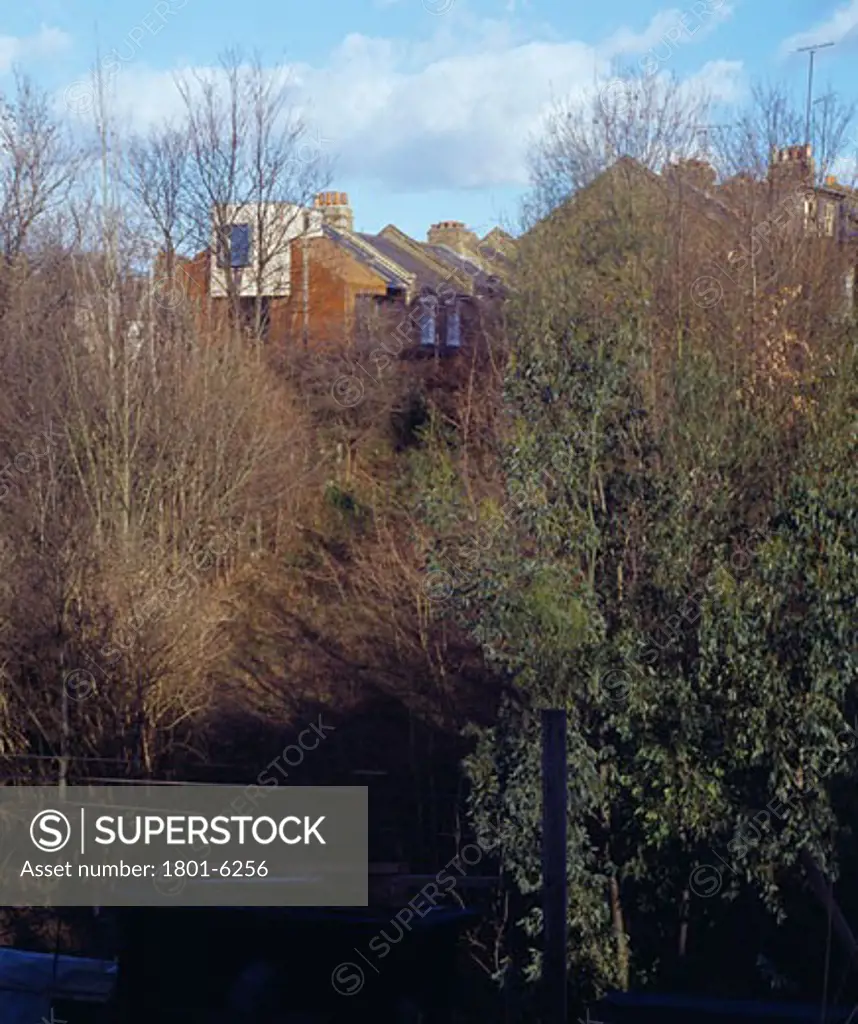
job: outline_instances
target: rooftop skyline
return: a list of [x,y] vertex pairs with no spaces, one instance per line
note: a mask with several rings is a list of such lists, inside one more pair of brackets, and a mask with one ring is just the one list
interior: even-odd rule
[[719,106],[719,121],[746,98],[754,80],[783,82],[803,105],[808,57],[793,50],[822,41],[838,44],[816,55],[815,95],[831,89],[853,99],[848,73],[858,51],[858,1],[792,0],[776,7],[751,0],[693,0],[670,7],[648,0],[620,0],[609,7],[569,5],[556,0],[329,0],[311,7],[293,0],[248,0],[239,6],[219,0],[136,0],[116,6],[104,0],[38,0],[0,14],[0,92],[17,64],[52,93],[58,107],[83,124],[92,113],[90,70],[98,58],[110,67],[107,88],[121,124],[140,127],[179,110],[174,73],[212,65],[227,45],[258,52],[267,67],[282,69],[293,81],[295,101],[308,123],[307,145],[317,148],[333,163],[331,188],[349,193],[358,231],[377,232],[390,222],[422,240],[430,224],[451,218],[465,221],[482,236],[496,224],[515,229],[519,202],[528,184],[527,150],[554,100],[587,94],[617,71],[633,69],[649,74],[674,74],[690,88],[706,88]]

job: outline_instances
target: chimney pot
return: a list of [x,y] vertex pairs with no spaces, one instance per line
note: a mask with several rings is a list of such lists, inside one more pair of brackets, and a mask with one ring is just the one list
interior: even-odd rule
[[334,228],[349,231],[353,231],[353,214],[349,204],[348,194],[344,192],[327,191],[317,194],[315,204],[323,209],[323,222]]
[[431,225],[427,234],[427,240],[430,245],[444,245],[460,253],[473,252],[477,251],[479,240],[475,234],[466,228],[464,222],[450,219],[440,221]]

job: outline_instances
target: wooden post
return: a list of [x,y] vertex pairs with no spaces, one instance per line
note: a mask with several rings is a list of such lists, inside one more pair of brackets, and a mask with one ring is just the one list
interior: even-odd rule
[[567,714],[565,710],[542,710],[542,821],[543,827],[542,850],[544,934],[543,961],[543,989],[545,998],[546,1024],[567,1024],[566,944],[567,934],[567,752],[566,748]]

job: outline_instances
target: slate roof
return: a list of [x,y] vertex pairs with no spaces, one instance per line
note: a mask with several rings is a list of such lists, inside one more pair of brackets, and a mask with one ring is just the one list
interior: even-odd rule
[[[399,288],[407,291],[414,284],[407,267],[402,266],[402,261],[394,258],[380,259],[373,253],[374,245],[363,245],[359,243],[365,236],[355,237],[352,233],[324,224],[323,231],[324,235],[371,269],[382,278],[389,287]],[[382,256],[387,255],[379,249]],[[392,261],[396,266],[391,266]]]
[[482,259],[489,267],[498,268],[499,276],[503,276],[504,271],[510,269],[512,264],[508,253],[500,249],[495,248],[488,244],[483,240],[479,246],[479,252]]
[[445,279],[445,275],[433,269],[385,236],[359,233],[359,237],[382,254],[398,264],[410,273],[414,274],[418,288],[425,287],[435,290]]
[[[497,265],[493,266],[488,254],[483,262],[476,258],[458,252],[444,245],[438,244],[434,245],[424,244],[423,247],[429,251],[441,262],[472,280],[476,291],[487,290],[498,285],[501,276],[498,272],[501,268]],[[503,257],[498,253],[496,260],[498,264]]]

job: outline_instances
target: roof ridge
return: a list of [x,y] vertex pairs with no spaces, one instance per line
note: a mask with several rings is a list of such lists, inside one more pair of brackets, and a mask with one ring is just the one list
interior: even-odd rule
[[396,238],[389,238],[397,245],[397,240],[401,240],[405,243],[403,247],[425,263],[429,263],[433,269],[439,269],[447,272],[448,268],[434,257],[427,253],[424,244],[412,238],[392,224],[389,224],[378,234],[384,237],[390,237],[385,235],[385,232],[395,233]]
[[380,252],[359,234],[343,228],[331,229],[341,235],[363,252],[371,259],[398,276],[411,287],[415,281],[415,275],[411,273],[391,259]]
[[[470,280],[427,252],[428,243],[421,243],[407,235],[393,224],[388,224],[378,235],[385,237],[394,244],[400,244],[400,238],[404,243],[403,248],[445,279],[453,278],[459,286],[463,286],[467,289],[471,284]],[[388,231],[396,236],[385,235]]]
[[514,242],[515,240],[514,236],[501,227],[496,225],[485,234],[481,240],[481,242],[485,242],[494,236],[499,237],[504,241]]
[[482,259],[467,252],[461,252],[443,243],[435,243],[436,247],[444,249],[449,252],[460,260],[468,262],[475,267],[482,273],[486,274],[487,272],[484,265]]

